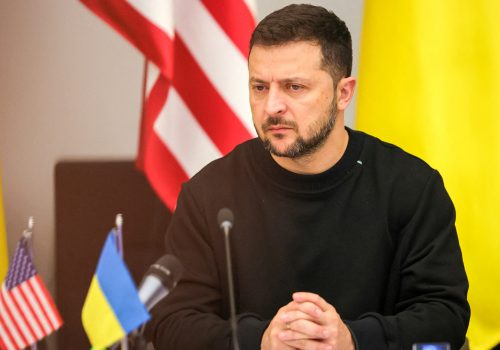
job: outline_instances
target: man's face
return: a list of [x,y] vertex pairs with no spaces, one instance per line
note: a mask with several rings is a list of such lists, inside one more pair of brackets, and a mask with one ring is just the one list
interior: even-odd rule
[[320,46],[310,42],[300,41],[277,46],[254,46],[249,57],[249,74],[250,102],[254,125],[259,136],[263,141],[267,149],[276,156],[294,158],[298,158],[313,153],[324,144],[334,126],[336,113],[335,93],[333,80],[329,73],[321,68],[322,55]]

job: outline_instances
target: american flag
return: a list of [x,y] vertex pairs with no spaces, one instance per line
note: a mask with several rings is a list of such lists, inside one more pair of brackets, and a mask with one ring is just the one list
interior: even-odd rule
[[18,245],[12,262],[9,268],[7,276],[1,287],[0,302],[0,349],[23,349],[35,343],[61,327],[62,320],[49,293],[34,267],[28,246],[28,238],[22,238]]
[[250,36],[255,25],[253,0],[160,0],[154,1],[132,0],[80,0],[90,9],[120,33],[142,52],[149,63],[145,74],[143,115],[137,164],[145,173],[157,194],[170,209],[174,209],[181,184],[209,162],[231,151],[236,144],[255,136],[248,100],[248,78],[246,58],[248,54]]

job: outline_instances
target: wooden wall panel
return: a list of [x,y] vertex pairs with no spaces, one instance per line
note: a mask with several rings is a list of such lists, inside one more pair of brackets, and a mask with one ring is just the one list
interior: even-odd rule
[[66,323],[57,334],[58,349],[86,350],[90,348],[81,323],[81,309],[106,236],[114,225],[116,213],[122,213],[124,218],[123,232],[125,260],[137,284],[149,266],[164,254],[164,237],[170,214],[153,192],[144,176],[135,167],[132,161],[109,162],[105,161],[90,161],[86,162],[64,161],[57,164],[55,170],[56,242],[56,302]]

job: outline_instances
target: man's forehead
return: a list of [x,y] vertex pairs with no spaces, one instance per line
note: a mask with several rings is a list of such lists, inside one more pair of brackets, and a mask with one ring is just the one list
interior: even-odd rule
[[269,53],[293,51],[297,51],[307,50],[308,52],[321,53],[321,46],[318,42],[314,41],[308,41],[300,40],[298,41],[293,41],[287,42],[280,44],[268,45],[260,44],[256,44],[252,47],[249,55],[249,59],[251,59],[253,53],[257,52],[260,53]]
[[250,79],[263,79],[268,80],[270,74],[273,78],[286,79],[307,79],[311,72],[315,71],[322,70],[322,56],[320,46],[309,42],[293,42],[288,44],[271,46],[257,45],[253,47],[249,57],[249,63]]

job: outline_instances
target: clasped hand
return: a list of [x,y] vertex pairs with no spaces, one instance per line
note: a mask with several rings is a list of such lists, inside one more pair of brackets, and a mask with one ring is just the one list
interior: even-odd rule
[[351,333],[333,306],[329,304],[317,294],[303,292],[293,293],[293,300],[288,304],[280,309],[274,317],[262,337],[261,346],[261,350],[287,350],[291,349],[310,350],[355,350]]

